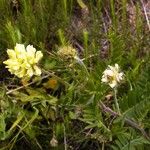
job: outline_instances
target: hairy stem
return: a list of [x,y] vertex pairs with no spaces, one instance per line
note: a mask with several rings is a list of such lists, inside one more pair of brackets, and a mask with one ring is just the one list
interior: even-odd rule
[[114,92],[115,105],[118,113],[121,114],[120,111],[120,110],[117,98],[117,89],[115,87]]

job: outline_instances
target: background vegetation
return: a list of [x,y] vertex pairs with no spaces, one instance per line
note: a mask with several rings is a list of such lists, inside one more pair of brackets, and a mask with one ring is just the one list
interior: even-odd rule
[[[148,150],[150,142],[150,61],[149,57],[150,47],[150,30],[148,14],[149,2],[140,0],[90,0],[86,1],[78,0],[0,0],[0,63],[1,68],[0,75],[0,147],[2,150],[7,149],[22,150],[29,149],[34,150],[43,149],[88,150],[108,150],[112,149],[117,150]],[[22,81],[9,73],[5,68],[3,61],[7,59],[6,50],[14,47],[16,43],[31,44],[44,53],[44,58],[40,63],[43,73],[41,78],[33,78],[26,86],[22,86]],[[114,105],[114,95],[112,89],[101,83],[102,72],[107,68],[105,67],[118,63],[125,75],[125,81],[119,86],[117,95],[121,112],[121,116],[117,114]],[[70,43],[78,52],[85,65],[84,67],[77,63],[70,61],[65,61],[58,57],[56,53],[59,47]]]

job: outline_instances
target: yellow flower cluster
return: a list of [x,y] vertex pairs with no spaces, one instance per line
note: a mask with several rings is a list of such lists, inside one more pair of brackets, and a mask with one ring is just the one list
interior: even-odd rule
[[77,57],[77,53],[76,49],[72,48],[74,47],[68,46],[62,46],[64,47],[60,47],[57,53],[60,57],[66,60],[69,59],[76,58]]
[[102,80],[100,80],[104,83],[108,83],[111,88],[115,88],[118,84],[119,82],[120,84],[121,80],[123,80],[124,73],[119,71],[121,70],[120,69],[118,64],[115,64],[115,66],[111,66],[109,65],[107,69],[103,72]]
[[3,63],[7,65],[6,68],[8,68],[8,69],[10,73],[15,75],[20,78],[27,77],[29,78],[33,76],[33,75],[37,75],[37,76],[41,75],[41,69],[36,65],[43,56],[42,52],[40,51],[36,51],[36,50],[32,45],[28,45],[25,49],[25,46],[22,44],[16,44],[15,48],[13,49],[8,49],[7,52],[9,59],[3,62]]

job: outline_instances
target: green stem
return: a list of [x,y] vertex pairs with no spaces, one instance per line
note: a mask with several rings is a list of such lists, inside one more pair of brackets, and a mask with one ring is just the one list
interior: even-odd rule
[[90,74],[86,66],[82,60],[78,57],[75,57],[75,59],[83,68],[87,76],[87,79],[93,87],[95,87],[94,83],[92,79],[90,80],[89,81],[90,77]]
[[83,67],[87,75],[90,76],[90,75],[85,65],[82,60],[78,57],[75,57],[75,58],[79,64]]
[[105,143],[103,141],[102,146],[102,150],[106,149],[105,148]]
[[118,113],[120,114],[118,115],[122,114],[120,112],[120,110],[117,98],[117,90],[118,89],[114,88],[114,93],[115,105],[116,108]]

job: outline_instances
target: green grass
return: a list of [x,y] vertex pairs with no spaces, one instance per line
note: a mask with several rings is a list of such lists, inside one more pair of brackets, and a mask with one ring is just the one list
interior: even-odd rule
[[[34,150],[41,149],[45,150],[52,149],[64,150],[85,149],[102,150],[106,149],[123,150],[148,150],[150,142],[150,118],[150,98],[149,91],[150,86],[149,33],[145,17],[141,12],[141,4],[138,0],[132,7],[134,12],[132,17],[128,9],[132,3],[126,0],[105,0],[90,1],[74,0],[21,0],[17,1],[9,0],[0,0],[0,52],[1,56],[0,93],[0,149],[4,150],[11,149],[17,150],[28,149]],[[39,65],[42,69],[42,76],[38,78],[33,78],[28,82],[34,82],[30,85],[23,88],[21,80],[9,73],[5,68],[3,61],[7,59],[6,49],[13,49],[16,43],[21,43],[26,45],[31,44],[38,50],[40,50],[44,53],[44,57]],[[121,115],[116,117],[107,111],[103,109],[101,103],[113,111],[117,112],[114,101],[114,94],[112,89],[107,85],[101,83],[102,74],[108,65],[113,65],[118,63],[125,75],[125,79],[118,89],[117,97],[121,113]],[[82,63],[75,62],[72,60],[65,61],[57,55],[59,47],[71,44],[77,50]],[[52,137],[58,141],[58,145],[54,148],[52,141]],[[54,79],[58,84],[52,89]],[[126,121],[128,118],[134,122],[131,124]],[[22,88],[18,90],[14,90],[18,87]]]

